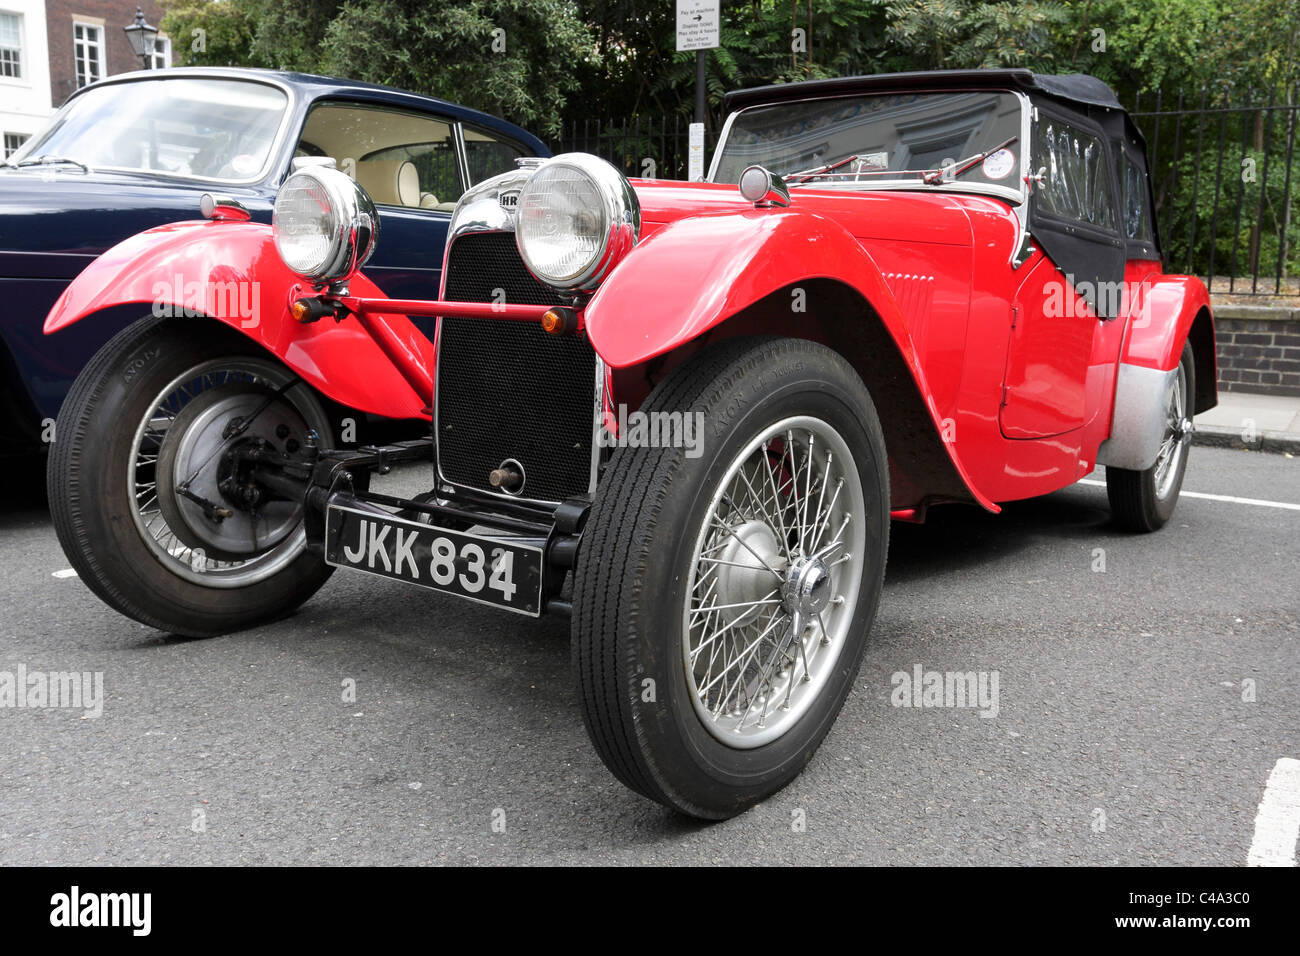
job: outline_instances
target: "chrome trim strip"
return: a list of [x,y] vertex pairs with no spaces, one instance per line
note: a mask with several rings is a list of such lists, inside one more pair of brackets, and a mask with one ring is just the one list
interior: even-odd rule
[[455,120],[453,124],[453,138],[456,152],[458,169],[463,185],[463,191],[467,191],[473,186],[470,177],[467,154],[465,143],[463,124],[461,120]]
[[588,495],[594,497],[598,481],[599,467],[603,449],[600,440],[603,423],[604,402],[606,397],[605,388],[607,368],[598,353],[595,358],[595,365],[596,375],[591,468]]
[[705,180],[707,182],[713,183],[719,160],[735,119],[743,110],[731,112],[726,119],[720,132]]
[[1028,226],[1029,177],[1032,170],[1031,144],[1033,107],[1024,93],[1018,91],[1013,94],[1021,101],[1020,167],[1017,172],[1018,191],[1021,197],[1020,202],[1012,209],[1018,221],[1018,232],[1009,255],[1009,263],[1013,269],[1018,269],[1035,250],[1030,241]]

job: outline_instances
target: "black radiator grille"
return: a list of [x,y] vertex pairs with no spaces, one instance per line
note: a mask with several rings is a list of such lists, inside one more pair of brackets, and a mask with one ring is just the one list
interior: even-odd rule
[[[558,501],[588,492],[590,486],[597,359],[584,335],[550,335],[538,323],[507,320],[444,318],[441,325],[437,373],[438,460],[442,477],[457,484],[489,491],[488,473],[509,458],[521,462],[527,480],[520,496],[543,501]],[[454,239],[447,261],[446,300],[494,302],[493,289],[503,289],[508,304],[565,304],[558,294],[534,278],[521,262],[511,233],[473,233]]]
[[564,305],[569,304],[556,291],[537,280],[527,269],[518,253],[513,233],[504,232],[467,233],[455,239],[448,257],[445,296],[448,301],[492,302],[496,300],[495,290],[502,289],[506,303],[536,305]]

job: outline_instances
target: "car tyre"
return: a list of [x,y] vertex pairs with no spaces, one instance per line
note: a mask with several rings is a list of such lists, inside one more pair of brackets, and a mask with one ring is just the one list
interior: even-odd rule
[[[214,548],[215,559],[193,549],[192,532],[168,530],[178,511],[174,502],[155,514],[146,494],[150,485],[160,486],[157,461],[171,462],[175,455],[170,445],[184,436],[163,431],[156,401],[175,381],[198,394],[179,403],[171,422],[186,421],[206,394],[238,401],[241,379],[248,382],[245,404],[266,402],[270,386],[284,386],[283,399],[269,408],[281,424],[292,423],[294,434],[334,434],[318,396],[288,369],[247,338],[212,322],[144,319],[122,330],[100,349],[77,378],[59,413],[47,474],[48,497],[57,537],[79,578],[109,606],[146,625],[183,636],[207,637],[256,625],[289,614],[319,589],[333,569],[306,548],[300,517],[294,530],[292,502],[278,503],[286,529],[273,547],[249,551],[246,561]],[[139,434],[154,435],[148,448],[136,443]],[[208,393],[202,390],[208,380],[216,383]],[[207,370],[186,379],[191,370]]]
[[[747,338],[717,343],[676,368],[654,389],[641,411],[703,416],[702,443],[697,457],[682,448],[617,447],[608,463],[583,534],[574,579],[572,659],[586,729],[606,766],[629,788],[691,817],[720,820],[741,812],[788,784],[811,759],[851,691],[881,594],[889,533],[888,467],[883,436],[873,403],[859,376],[842,356],[819,344],[799,339]],[[760,479],[772,482],[768,492],[752,487]]]
[[1157,460],[1151,467],[1141,471],[1107,467],[1105,474],[1108,498],[1115,523],[1124,529],[1136,532],[1152,532],[1162,527],[1172,516],[1179,497],[1189,455],[1195,391],[1195,366],[1190,342],[1185,342],[1181,355],[1175,387],[1171,394],[1166,417],[1166,428]]

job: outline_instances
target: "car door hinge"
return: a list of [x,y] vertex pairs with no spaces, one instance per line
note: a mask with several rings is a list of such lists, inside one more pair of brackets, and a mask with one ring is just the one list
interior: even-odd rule
[[1019,306],[1013,305],[1011,309],[1011,329],[1013,330],[1017,327],[1018,321]]
[[1003,383],[1001,390],[1001,398],[1000,407],[1003,408],[1007,407],[1008,403],[1008,386]]

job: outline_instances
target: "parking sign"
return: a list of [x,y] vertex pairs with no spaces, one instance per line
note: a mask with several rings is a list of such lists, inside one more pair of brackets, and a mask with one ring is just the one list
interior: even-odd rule
[[677,23],[676,46],[677,51],[690,51],[710,49],[720,47],[720,0],[676,0]]

